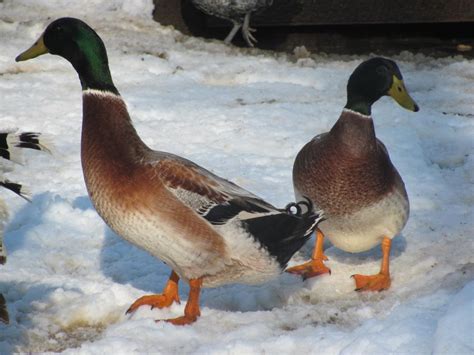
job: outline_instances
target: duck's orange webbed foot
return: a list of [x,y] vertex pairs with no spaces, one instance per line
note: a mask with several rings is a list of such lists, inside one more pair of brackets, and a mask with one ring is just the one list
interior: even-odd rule
[[316,243],[313,252],[312,259],[305,263],[287,269],[286,272],[294,274],[301,275],[303,278],[305,280],[309,278],[321,275],[326,273],[331,274],[331,270],[324,265],[323,261],[328,260],[327,256],[323,254],[323,248],[324,236],[322,232],[317,228],[316,235]]
[[144,305],[148,305],[152,308],[165,308],[170,306],[174,302],[180,303],[178,291],[178,287],[179,277],[176,273],[172,272],[170,278],[167,283],[162,294],[152,295],[147,295],[142,297],[138,299],[130,306],[126,312],[128,314],[133,312],[140,307]]
[[381,291],[385,290],[389,288],[391,284],[391,280],[389,275],[380,273],[375,275],[363,275],[357,274],[351,276],[355,279],[356,285],[356,291]]
[[326,256],[323,255],[323,258],[313,259],[303,264],[292,267],[287,269],[286,272],[293,274],[301,275],[304,280],[309,278],[318,276],[326,273],[331,274],[331,270],[323,264],[323,260],[328,260]]
[[151,309],[156,308],[165,308],[170,306],[174,302],[180,303],[179,296],[175,297],[170,297],[165,294],[157,294],[155,295],[147,295],[139,298],[130,306],[126,312],[128,314],[133,312],[140,307],[144,305],[148,305],[151,306]]
[[[191,279],[189,282],[190,287],[190,291],[187,304],[186,305],[184,313],[184,316],[179,317],[165,320],[167,322],[171,323],[175,325],[186,325],[195,322],[200,315],[199,299],[202,283],[202,279]],[[158,323],[161,320],[157,320]]]
[[355,279],[356,285],[356,291],[382,291],[387,289],[391,286],[391,281],[389,269],[389,257],[391,246],[391,239],[387,237],[384,237],[381,245],[383,256],[382,262],[381,269],[379,273],[375,275],[363,275],[357,274],[351,276]]
[[198,305],[193,310],[189,310],[187,313],[185,310],[185,315],[180,317],[164,320],[167,322],[171,323],[175,325],[185,325],[190,324],[195,322],[200,315],[200,310]]

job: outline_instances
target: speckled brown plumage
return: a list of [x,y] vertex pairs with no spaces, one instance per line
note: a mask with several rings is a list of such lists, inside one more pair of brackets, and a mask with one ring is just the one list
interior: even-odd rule
[[349,214],[368,206],[381,199],[395,188],[401,188],[404,192],[403,183],[398,173],[392,164],[384,146],[375,136],[372,118],[365,117],[351,111],[345,110],[330,132],[318,136],[305,145],[296,158],[293,171],[293,178],[295,187],[301,194],[310,198],[318,208],[324,210],[327,216]]
[[[245,280],[248,272],[254,267],[262,271],[252,270],[256,277],[267,277],[266,273],[273,274],[277,265],[272,257],[268,259],[247,255],[254,265],[249,269],[240,254],[240,244],[237,254],[229,245],[229,238],[238,243],[243,235],[243,245],[256,243],[245,230],[256,230],[266,235],[257,224],[266,216],[282,221],[289,217],[291,223],[277,231],[305,229],[302,235],[309,235],[310,219],[299,226],[293,224],[299,220],[279,210],[250,193],[185,159],[169,153],[154,151],[148,148],[141,140],[134,129],[124,103],[120,96],[111,93],[89,90],[83,96],[82,164],[87,188],[96,210],[112,229],[127,240],[163,260],[183,279],[202,278],[205,287],[240,279]],[[283,266],[294,252],[290,247],[281,249],[278,245],[268,245],[269,250],[285,253],[277,257]],[[249,226],[241,225],[237,214],[247,210]],[[260,235],[256,235],[257,247],[252,253],[261,254]],[[278,243],[280,237],[273,235],[267,243]],[[284,239],[286,244],[292,239]]]
[[[171,195],[163,183],[169,183],[172,187],[175,180],[165,178],[172,172],[164,173],[165,179],[161,179],[159,169],[161,162],[155,165],[143,163],[151,151],[140,139],[132,125],[124,102],[116,97],[104,95],[83,95],[83,108],[82,155],[83,171],[89,194],[98,212],[111,227],[120,235],[124,234],[118,225],[121,215],[127,215],[155,213],[158,220],[160,215],[176,228],[187,230],[183,235],[214,256],[213,258],[226,258],[226,249],[221,236],[197,215]],[[175,163],[173,172],[176,180],[185,181],[186,170],[180,180],[180,172]],[[169,168],[174,165],[165,162],[164,165]]]

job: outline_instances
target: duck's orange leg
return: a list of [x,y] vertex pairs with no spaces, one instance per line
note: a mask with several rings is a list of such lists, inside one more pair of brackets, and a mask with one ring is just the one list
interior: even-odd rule
[[188,299],[183,316],[172,319],[165,320],[175,325],[186,325],[195,322],[200,315],[199,298],[202,285],[202,279],[193,279],[189,280],[190,290]]
[[318,228],[316,231],[316,241],[311,260],[303,264],[292,267],[285,271],[289,273],[301,275],[305,279],[321,275],[327,273],[331,273],[330,269],[324,265],[323,261],[328,260],[327,256],[323,252],[324,235]]
[[135,301],[129,308],[126,313],[131,313],[141,306],[148,305],[152,308],[163,308],[168,307],[174,302],[180,303],[178,291],[178,287],[179,277],[173,270],[169,279],[164,289],[162,294],[152,295],[147,295],[140,298]]
[[389,288],[391,284],[389,269],[389,259],[391,247],[391,239],[385,236],[381,244],[383,255],[381,269],[379,273],[375,275],[361,275],[357,274],[351,276],[355,279],[356,285],[356,291],[380,291],[385,290]]

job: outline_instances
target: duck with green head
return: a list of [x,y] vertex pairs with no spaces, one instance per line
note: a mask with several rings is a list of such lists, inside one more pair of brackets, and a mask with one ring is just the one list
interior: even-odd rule
[[165,262],[173,270],[162,294],[141,297],[130,306],[128,313],[143,305],[162,308],[179,301],[178,282],[181,277],[191,285],[183,317],[167,320],[178,325],[193,323],[200,314],[199,301],[201,287],[213,287],[229,283],[262,283],[280,274],[291,257],[308,239],[320,219],[316,213],[301,213],[302,205],[311,206],[308,202],[292,204],[286,209],[278,209],[242,188],[181,157],[169,153],[151,150],[140,138],[133,126],[125,103],[114,86],[109,69],[105,46],[93,29],[79,19],[61,18],[51,23],[36,43],[29,49],[17,57],[17,61],[27,60],[46,53],[56,54],[69,60],[78,73],[83,91],[83,119],[81,145],[81,158],[84,176],[89,195],[98,213],[117,234]]
[[303,264],[287,269],[289,273],[299,274],[306,278],[331,272],[323,262],[328,259],[323,252],[323,240],[326,235],[334,246],[348,252],[355,253],[366,251],[379,244],[382,244],[383,258],[380,272],[375,275],[353,275],[356,283],[356,290],[381,291],[390,287],[389,258],[392,240],[406,224],[409,214],[409,202],[403,181],[391,161],[386,146],[376,137],[371,113],[372,105],[383,96],[388,95],[403,107],[415,113],[419,109],[406,90],[400,70],[395,62],[386,58],[376,57],[361,63],[350,76],[347,86],[347,103],[339,118],[329,132],[318,135],[303,147],[296,157],[293,169],[293,182],[297,200],[307,197],[311,200],[316,208],[324,211],[326,220],[322,222],[316,232],[316,242],[311,260]]

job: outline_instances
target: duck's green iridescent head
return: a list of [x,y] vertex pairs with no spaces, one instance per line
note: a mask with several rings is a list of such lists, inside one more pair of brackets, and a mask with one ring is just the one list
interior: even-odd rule
[[407,109],[415,112],[419,110],[418,106],[410,96],[407,91],[404,84],[402,75],[397,65],[394,61],[380,57],[375,57],[360,64],[354,71],[350,77],[347,86],[347,103],[345,107],[365,115],[370,115],[371,111],[371,106],[380,98],[386,95],[390,96],[403,107]]
[[103,42],[94,30],[81,20],[73,18],[61,18],[52,22],[36,42],[27,50],[17,56],[16,61],[21,61],[28,60],[47,53],[53,54],[61,56],[70,62],[79,74],[81,84],[83,89],[96,89],[118,93],[113,83],[108,65],[108,60],[106,50]]

